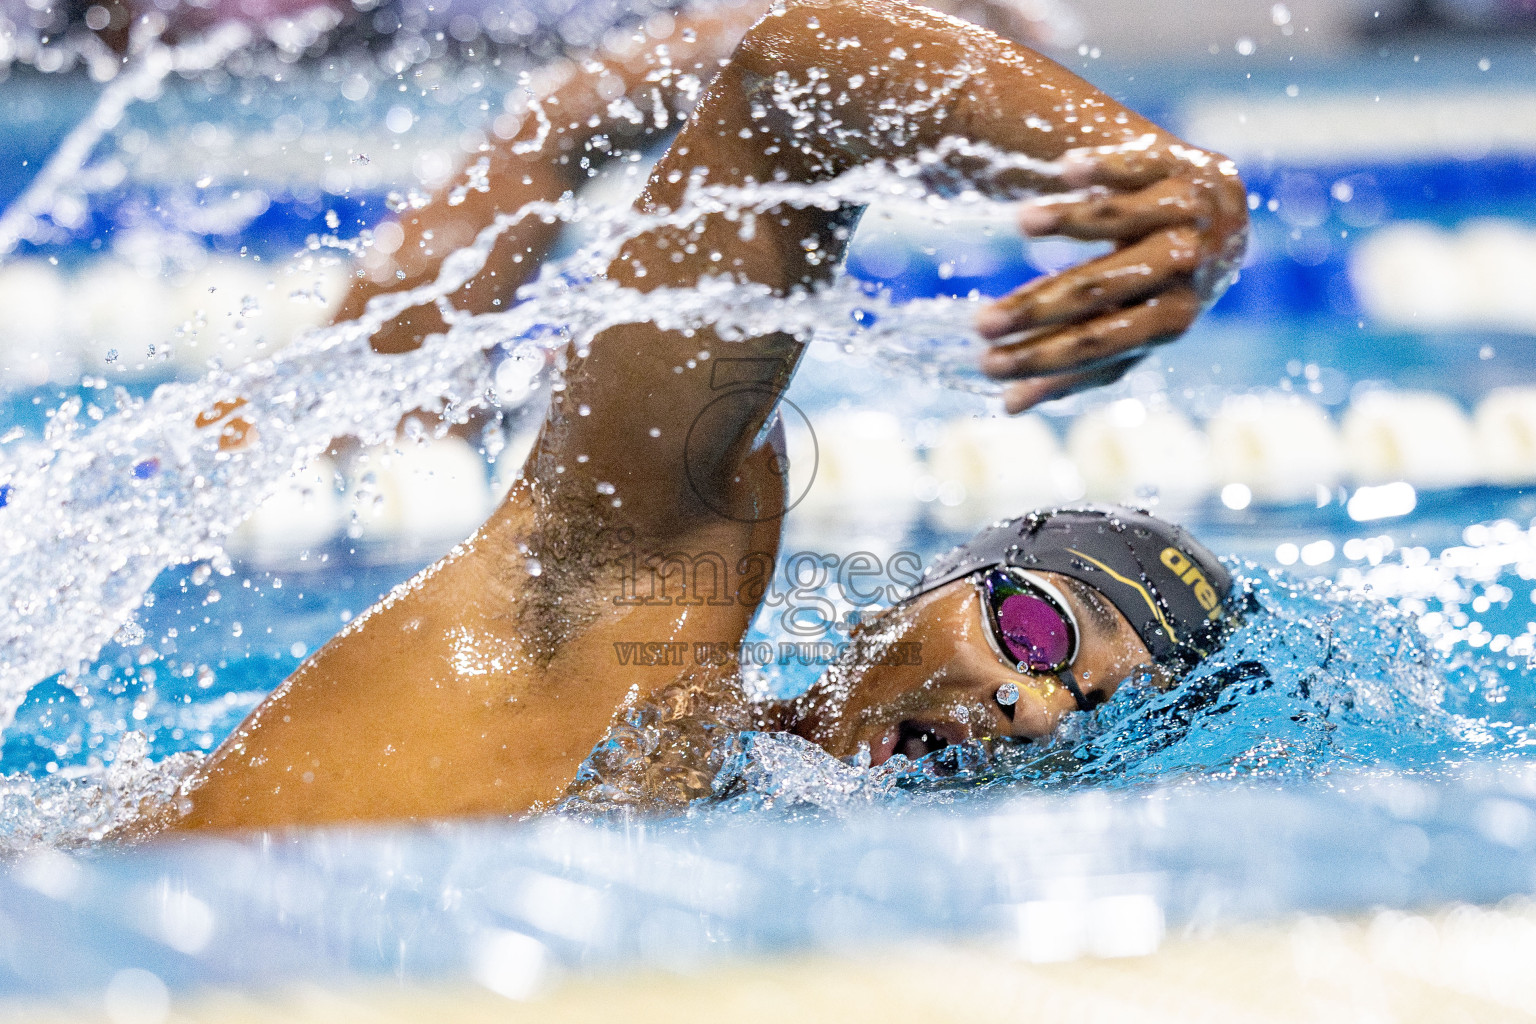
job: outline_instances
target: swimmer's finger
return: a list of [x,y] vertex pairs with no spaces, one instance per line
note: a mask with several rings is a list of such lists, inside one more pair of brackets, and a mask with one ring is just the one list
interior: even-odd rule
[[1201,311],[1201,302],[1193,289],[1186,286],[1166,291],[1142,303],[1019,342],[990,349],[980,359],[981,370],[994,378],[1011,380],[1072,372],[1096,372],[1108,365],[1116,364],[1145,347],[1170,341],[1187,330]]
[[921,177],[931,190],[942,191],[961,187],[976,188],[995,199],[1058,191],[1060,187],[1060,179],[1055,175],[1033,167],[1021,166],[996,166],[990,157],[977,154],[958,153],[949,155],[944,162],[924,169]]
[[1203,258],[1201,234],[1192,226],[1186,225],[1162,230],[1120,250],[1050,277],[1038,279],[978,310],[975,323],[979,333],[990,341],[1040,327],[1083,321],[1102,312],[1123,306],[1161,291],[1180,278],[1188,278],[1199,266]]
[[1062,180],[1073,189],[1097,184],[1120,191],[1138,190],[1177,173],[1188,165],[1188,161],[1174,156],[1164,149],[1134,145],[1127,147],[1082,149],[1070,151],[1061,158]]
[[1208,190],[1192,179],[1183,176],[1165,179],[1136,192],[1120,193],[1097,190],[1083,197],[1043,199],[1023,204],[1019,210],[1018,221],[1023,231],[1030,236],[1056,235],[1083,240],[1122,240],[1142,237],[1157,229],[1187,223],[1200,227],[1210,217]]
[[1003,390],[1004,409],[1010,414],[1019,414],[1039,404],[1082,391],[1115,383],[1140,361],[1141,355],[1137,354],[1101,368],[1085,372],[1062,374],[1013,383]]

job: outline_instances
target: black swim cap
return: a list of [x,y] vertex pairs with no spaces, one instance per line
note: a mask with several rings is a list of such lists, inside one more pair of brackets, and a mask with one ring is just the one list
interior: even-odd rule
[[1001,565],[1060,573],[1083,582],[1104,595],[1134,627],[1158,663],[1185,670],[1220,646],[1226,620],[1225,602],[1232,589],[1232,577],[1215,556],[1178,526],[1133,509],[1117,506],[1093,506],[1039,511],[994,524],[929,565],[913,593],[914,597],[976,572]]

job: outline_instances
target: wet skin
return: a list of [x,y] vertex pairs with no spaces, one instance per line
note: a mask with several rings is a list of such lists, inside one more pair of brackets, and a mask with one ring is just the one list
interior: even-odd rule
[[[619,663],[615,643],[740,644],[760,598],[761,568],[776,558],[785,496],[779,432],[756,444],[798,362],[802,346],[784,334],[723,343],[704,330],[689,338],[642,323],[616,326],[567,356],[568,369],[522,478],[484,526],[453,553],[358,619],[306,662],[211,757],[179,828],[233,828],[522,812],[558,799],[619,710],[650,699],[698,670]],[[1023,185],[1062,199],[1026,205],[1018,215],[1030,230],[1115,240],[1115,253],[1029,285],[981,310],[978,326],[997,343],[984,368],[1010,382],[1005,398],[1012,409],[1119,376],[1148,345],[1176,337],[1215,292],[1241,252],[1247,220],[1244,188],[1223,158],[1191,149],[1042,57],[990,34],[896,0],[791,3],[751,28],[655,171],[638,205],[646,211],[677,208],[692,178],[718,184],[826,180],[871,159],[905,157],[957,133],[1004,151],[1062,163],[1062,174],[1031,173],[988,186],[1007,196]],[[883,621],[923,647],[921,666],[840,666],[782,721],[839,754],[901,747],[903,722],[936,736],[1046,734],[1074,704],[1059,685],[1012,672],[987,645],[974,589],[962,580]],[[642,291],[726,272],[784,293],[829,279],[858,211],[781,208],[759,215],[750,238],[724,214],[637,237],[608,269],[609,278]],[[1078,679],[1085,690],[1106,694],[1147,657],[1125,624],[1096,633],[1088,614]],[[711,593],[637,602],[623,566],[671,557],[719,566]],[[506,183],[527,179],[535,191],[573,171],[550,154],[581,152],[558,127],[537,159],[512,154],[488,201],[513,209],[533,196]],[[524,237],[506,246],[462,298],[471,308],[525,275],[541,241]],[[812,69],[827,89],[808,126],[770,101],[775,74],[809,83]],[[210,443],[238,434],[234,447],[261,443],[257,414],[227,409],[209,420]],[[989,694],[1010,679],[1022,690],[1011,719]],[[398,323],[393,337],[404,347],[418,342],[423,324]],[[921,109],[893,127],[892,110]]]
[[[914,759],[941,747],[977,739],[1006,737],[1032,739],[1051,735],[1066,715],[1079,709],[1076,700],[1055,675],[1022,673],[1002,657],[989,639],[984,600],[973,582],[963,578],[863,623],[861,636],[917,645],[921,655],[911,664],[881,664],[879,659],[849,660],[830,669],[791,713],[791,729],[838,756],[856,756],[866,748],[872,764],[882,764],[897,752]],[[1141,672],[1159,674],[1146,647],[1127,620],[1094,589],[1060,574],[1042,573],[1065,598],[1082,633],[1079,653],[1070,668],[1087,702],[1095,705],[1112,696],[1122,681]],[[999,689],[1010,682],[1018,688],[1017,701],[1008,705],[999,700]]]

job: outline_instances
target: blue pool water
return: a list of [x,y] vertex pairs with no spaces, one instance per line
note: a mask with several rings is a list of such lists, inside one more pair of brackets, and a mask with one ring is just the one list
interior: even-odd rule
[[516,998],[564,976],[622,966],[685,971],[740,956],[813,951],[860,952],[881,945],[940,941],[993,945],[1032,960],[1148,953],[1167,935],[1299,913],[1349,913],[1375,906],[1430,907],[1456,901],[1491,903],[1532,886],[1536,793],[1531,774],[1470,771],[1433,782],[1368,774],[1279,787],[1218,784],[1135,793],[999,794],[945,807],[913,807],[889,798],[807,818],[767,812],[615,827],[548,818],[524,826],[455,822],[431,828],[324,832],[252,842],[202,841],[129,853],[33,854],[0,878],[0,898],[10,935],[27,935],[25,950],[0,953],[0,985],[10,994],[99,989],[124,966],[150,970],[176,990],[211,985],[254,987],[355,975],[411,980],[467,977]]
[[[446,548],[439,540],[332,538],[275,556],[240,550],[219,570],[205,560],[161,572],[140,609],[83,673],[36,684],[0,745],[0,934],[29,939],[0,943],[0,995],[97,989],[124,967],[143,967],[177,988],[363,974],[415,978],[466,976],[515,996],[556,975],[620,964],[686,968],[718,956],[863,947],[869,936],[1001,942],[1029,957],[1147,952],[1167,933],[1284,914],[1495,901],[1536,888],[1536,778],[1528,751],[1536,708],[1536,495],[1517,483],[1418,484],[1411,510],[1373,520],[1351,515],[1350,496],[1372,481],[1344,476],[1300,500],[1226,501],[1224,494],[1138,493],[1229,556],[1253,596],[1246,624],[1217,658],[1167,694],[1128,689],[1091,716],[1076,716],[1046,744],[943,751],[920,763],[861,770],[779,736],[732,737],[713,797],[668,817],[638,818],[587,804],[541,820],[315,832],[113,851],[80,842],[115,819],[152,764],[209,750],[296,666],[343,625]],[[1474,217],[1527,225],[1536,155],[1518,149],[1469,157],[1437,152],[1395,160],[1242,158],[1255,201],[1255,249],[1241,281],[1203,324],[1116,392],[1060,406],[1046,418],[1057,435],[1114,401],[1166,402],[1202,423],[1231,396],[1259,390],[1304,395],[1337,421],[1374,385],[1431,390],[1470,411],[1494,388],[1536,381],[1535,332],[1462,325],[1421,331],[1381,320],[1357,295],[1350,262],[1372,234],[1409,221],[1448,230]],[[1178,127],[1205,91],[1262,99],[1300,81],[1302,92],[1456,91],[1466,54],[1446,51],[1411,69],[1403,59],[1280,70],[1084,69],[1134,105]],[[231,232],[181,232],[202,251],[283,259],[313,235],[377,222],[398,182],[335,189],[310,181],[262,182],[264,209]],[[978,401],[878,375],[859,359],[811,359],[793,397],[815,425],[858,410],[896,414],[920,427],[910,447],[932,456],[941,427],[974,414]],[[97,195],[90,218],[22,254],[82,274],[115,238],[174,225],[165,213],[189,185],[168,171]],[[107,405],[108,382],[133,398],[197,373],[123,361],[47,382],[0,379],[0,444],[35,441],[67,398]],[[911,295],[998,293],[1051,265],[1048,251],[995,239],[971,248],[952,266],[910,244],[897,283]],[[789,549],[911,551],[924,559],[957,540],[937,487],[895,522],[792,521]],[[172,84],[168,99],[139,109],[113,141],[130,149],[194,122],[247,131],[299,103],[279,88],[243,104],[224,89]],[[0,156],[0,204],[9,200],[86,103],[50,81],[17,76],[11,147]],[[788,658],[755,681],[782,693],[802,687],[817,670]],[[323,137],[349,108],[308,97],[300,127]],[[1501,51],[1478,88],[1521,88],[1520,62]],[[447,132],[477,103],[467,85],[459,108],[425,108],[424,126]],[[855,274],[883,277],[874,247],[854,257]],[[766,615],[752,637],[776,645],[786,638]]]

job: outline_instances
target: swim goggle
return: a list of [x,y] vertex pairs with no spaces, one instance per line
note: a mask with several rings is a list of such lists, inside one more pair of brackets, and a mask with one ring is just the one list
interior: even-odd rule
[[1080,633],[1076,620],[1065,597],[1043,577],[1013,567],[999,566],[979,573],[973,578],[984,601],[989,639],[997,654],[1021,673],[1056,676],[1074,698],[1080,710],[1089,710],[1099,702],[1086,699],[1070,670],[1079,650]]

